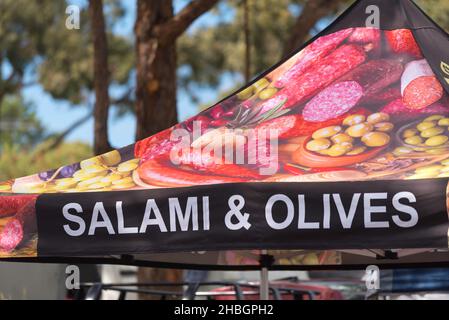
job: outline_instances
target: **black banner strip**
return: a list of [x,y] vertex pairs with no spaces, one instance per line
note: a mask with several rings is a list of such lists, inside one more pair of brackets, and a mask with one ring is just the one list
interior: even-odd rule
[[37,252],[41,256],[63,255],[68,256],[149,253],[258,249],[309,249],[314,250],[345,249],[436,248],[447,248],[448,220],[446,205],[447,178],[426,180],[317,183],[253,183],[229,184],[171,189],[141,190],[117,192],[41,195],[36,204],[39,239]]

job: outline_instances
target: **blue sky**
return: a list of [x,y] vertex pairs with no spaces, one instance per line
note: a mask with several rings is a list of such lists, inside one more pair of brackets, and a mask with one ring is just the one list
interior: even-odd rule
[[[25,88],[23,93],[26,100],[35,105],[37,114],[49,132],[54,132],[63,131],[73,122],[87,114],[88,110],[85,106],[73,106],[66,102],[54,100],[51,96],[44,91],[40,85],[35,85]],[[135,124],[135,118],[131,115],[117,118],[114,112],[111,112],[109,122],[109,133],[110,141],[114,147],[119,147],[127,145],[134,142]],[[118,22],[115,27],[115,32],[120,33],[122,35],[132,37],[135,18],[136,4],[135,0],[122,1],[125,5],[126,13],[125,17]],[[198,112],[197,106],[193,104],[185,92],[180,91],[178,94],[178,110],[180,121],[194,115]],[[223,77],[222,83],[217,91],[202,88],[198,89],[201,103],[208,103],[212,104],[217,98],[216,92],[228,89],[236,80],[229,77]],[[93,122],[91,119],[67,137],[67,141],[82,141],[92,144],[93,140]],[[231,11],[228,16],[222,16],[218,17],[212,14],[205,14],[192,25],[190,30],[192,30],[216,23],[218,19],[229,19],[233,17]],[[175,0],[175,11],[179,11],[189,0]],[[70,0],[69,3],[81,6],[87,6],[87,0]],[[118,93],[111,87],[111,96]],[[81,30],[83,27],[83,21],[81,21]],[[322,28],[328,22],[324,22]]]
[[[40,85],[33,85],[23,90],[23,94],[26,100],[34,104],[38,116],[41,120],[48,131],[53,132],[63,131],[73,122],[87,114],[88,110],[83,106],[73,106],[66,102],[52,99],[52,97],[44,91]],[[109,122],[109,135],[111,144],[116,147],[124,146],[134,142],[135,124],[135,118],[131,115],[117,118],[114,112],[111,112]],[[134,22],[135,21],[136,1],[122,1],[125,5],[126,13],[125,17],[118,22],[115,27],[115,32],[120,33],[122,35],[132,37]],[[198,112],[197,106],[192,103],[186,93],[178,92],[178,108],[180,121],[181,120],[194,115]],[[91,144],[93,141],[93,120],[90,120],[80,127],[66,138],[69,141],[83,141]],[[195,22],[190,29],[199,28],[206,25],[210,25],[216,22],[216,18],[210,14],[206,14]],[[216,97],[215,91],[208,89],[201,89],[199,96],[202,103],[212,103]],[[188,1],[186,0],[175,0],[175,11],[179,11]],[[83,6],[87,6],[87,0],[72,0],[68,3]],[[221,89],[226,89],[227,79],[223,79],[223,85]],[[83,27],[83,21],[81,21],[81,30]],[[114,94],[113,87],[110,94]]]

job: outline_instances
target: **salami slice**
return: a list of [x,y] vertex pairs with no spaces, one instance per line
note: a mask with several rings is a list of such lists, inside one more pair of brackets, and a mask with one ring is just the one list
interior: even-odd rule
[[[353,31],[353,29],[345,29],[329,35],[321,37],[316,40],[282,65],[267,76],[274,81],[276,87],[281,88],[285,86],[292,81],[299,78],[307,69],[311,68],[323,58],[336,49]],[[282,70],[282,74],[278,72]]]
[[0,235],[0,251],[4,251],[9,252],[13,251],[22,240],[24,236],[23,233],[23,229],[21,223],[17,219],[13,219],[13,220],[9,222],[5,225],[4,229]]
[[377,60],[372,60],[359,66],[352,71],[341,78],[337,81],[355,81],[362,86],[364,96],[368,96],[373,95],[386,88],[392,84],[397,82],[401,79],[404,69],[402,62],[396,59],[381,59]]
[[276,106],[281,102],[287,100],[282,108],[290,108],[301,104],[327,86],[335,81],[361,64],[366,60],[366,53],[359,45],[343,45],[323,59],[320,63],[316,64],[313,68],[309,69],[300,77],[289,83],[289,85],[281,90],[272,98],[262,103],[259,108],[265,111],[270,110]]
[[422,58],[423,56],[421,50],[416,42],[414,37],[412,31],[407,29],[396,29],[398,30],[385,31],[386,38],[389,45],[391,49],[394,53],[403,53],[408,54],[415,58]]
[[10,220],[4,227],[0,235],[0,251],[10,252],[14,250],[22,243],[30,239],[37,231],[37,224],[35,214],[35,203],[38,196],[31,196],[25,204],[20,208],[15,217]]
[[430,66],[425,59],[410,62],[407,65],[401,79],[401,91],[405,105],[411,109],[422,109],[433,104],[442,98],[444,93],[443,88],[438,79],[437,79]]
[[312,122],[320,122],[335,118],[347,112],[357,104],[363,95],[363,88],[357,81],[346,81],[344,82],[340,82],[330,86],[324,90],[307,103],[303,111],[304,120]]
[[416,109],[414,110],[407,107],[403,102],[401,98],[400,98],[391,102],[381,109],[381,112],[389,114],[393,122],[400,122],[411,121],[416,120],[424,116],[429,115],[437,114],[444,115],[449,115],[449,106],[445,105],[441,103],[436,103],[423,109]]

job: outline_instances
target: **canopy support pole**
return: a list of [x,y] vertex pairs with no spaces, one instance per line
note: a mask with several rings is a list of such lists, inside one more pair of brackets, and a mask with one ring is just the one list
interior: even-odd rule
[[260,264],[261,268],[260,275],[260,300],[264,301],[269,300],[269,268],[273,265],[274,261],[274,260],[273,256],[267,254],[267,250],[262,250],[260,258]]

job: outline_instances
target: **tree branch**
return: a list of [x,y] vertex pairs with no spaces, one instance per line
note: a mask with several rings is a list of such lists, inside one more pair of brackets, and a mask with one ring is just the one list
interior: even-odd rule
[[319,20],[327,16],[337,10],[344,0],[308,0],[304,5],[301,13],[292,29],[290,37],[286,42],[284,46],[283,55],[286,56],[290,54],[304,43],[309,35],[311,30]]
[[211,9],[219,0],[193,0],[180,11],[180,12],[167,22],[157,27],[157,32],[160,36],[160,42],[162,45],[170,43],[174,41],[185,32],[190,25],[199,17],[203,14]]
[[49,137],[49,139],[53,139],[52,143],[47,147],[42,150],[42,152],[46,152],[54,149],[60,145],[69,134],[70,134],[76,129],[90,119],[93,115],[93,111],[91,112],[90,112],[86,115],[76,121],[67,128],[67,129],[60,133],[51,137]]

